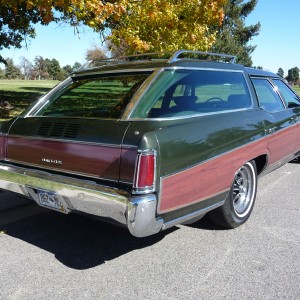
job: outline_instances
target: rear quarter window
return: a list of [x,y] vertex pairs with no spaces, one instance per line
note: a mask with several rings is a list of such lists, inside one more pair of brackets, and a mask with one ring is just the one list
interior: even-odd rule
[[270,82],[267,78],[252,78],[252,81],[255,89],[259,104],[260,107],[265,110],[269,112],[277,112],[281,111],[285,109],[283,104],[279,96]]
[[285,102],[287,107],[289,108],[300,107],[300,99],[298,95],[281,80],[279,79],[273,79],[274,84],[276,85]]

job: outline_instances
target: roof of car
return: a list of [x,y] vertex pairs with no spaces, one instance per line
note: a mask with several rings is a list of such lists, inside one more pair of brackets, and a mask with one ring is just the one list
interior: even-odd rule
[[138,71],[149,71],[161,68],[179,67],[186,68],[197,68],[227,70],[238,70],[243,71],[252,76],[259,76],[276,77],[276,74],[258,69],[245,67],[235,63],[236,57],[231,55],[185,50],[181,50],[174,52],[149,53],[117,58],[110,58],[102,60],[91,61],[81,68],[76,71],[73,76],[95,75],[104,72]]

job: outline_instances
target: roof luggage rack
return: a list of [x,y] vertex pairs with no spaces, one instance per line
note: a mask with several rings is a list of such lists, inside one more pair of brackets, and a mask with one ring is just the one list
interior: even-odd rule
[[177,51],[172,55],[168,61],[168,63],[171,63],[180,60],[188,59],[203,60],[209,60],[225,62],[234,63],[236,62],[236,56],[224,54],[215,53],[209,52],[205,52],[189,50],[180,50],[178,51]]
[[224,54],[197,51],[189,50],[179,50],[175,52],[173,51],[160,52],[139,54],[127,56],[119,57],[114,57],[101,60],[95,60],[89,61],[77,70],[75,71],[80,71],[110,65],[114,65],[132,62],[157,61],[156,62],[162,61],[167,63],[171,63],[182,60],[205,60],[221,62],[234,63],[236,62],[236,56]]

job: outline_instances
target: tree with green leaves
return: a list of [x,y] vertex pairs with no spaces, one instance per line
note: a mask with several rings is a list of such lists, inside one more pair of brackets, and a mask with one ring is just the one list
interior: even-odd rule
[[[212,26],[218,26],[222,21],[224,16],[223,9],[228,0],[191,0],[187,1],[161,0],[140,0],[136,1],[122,0],[110,0],[106,1],[96,0],[85,0],[81,1],[67,0],[32,0],[28,1],[24,0],[13,1],[9,0],[0,0],[0,49],[14,47],[20,48],[26,39],[35,37],[34,24],[38,23],[46,25],[52,22],[66,22],[78,29],[83,23],[105,36],[110,29],[110,41],[118,48],[120,41],[126,45],[126,54],[151,51],[175,50],[180,48],[208,50],[216,39],[216,31],[208,30]],[[5,61],[0,55],[0,61]]]
[[60,77],[61,70],[60,63],[55,59],[49,60],[51,59],[46,59],[46,68],[49,75],[51,79],[57,80],[59,76]]
[[288,70],[288,76],[286,77],[287,81],[293,84],[299,79],[299,68],[297,67],[295,67]]
[[79,62],[75,62],[73,66],[72,67],[72,72],[76,71],[77,70],[82,66]]
[[277,76],[278,75],[283,78],[284,78],[284,70],[281,68],[279,68],[277,72]]
[[38,80],[40,80],[48,76],[50,75],[47,72],[47,64],[45,60],[42,56],[36,56],[34,59],[34,72]]
[[[38,23],[43,25],[47,25],[51,22],[63,22],[68,23],[78,29],[83,24],[88,26],[99,32],[110,26],[119,20],[120,15],[125,13],[124,5],[126,4],[126,0],[114,0],[110,1],[90,0],[79,1],[69,0],[55,0],[51,1],[45,0],[20,0],[16,1],[6,0],[0,0],[0,51],[5,48],[9,49],[12,47],[20,48],[26,44],[28,39],[34,38],[36,34],[34,25]],[[0,55],[0,62],[5,63],[5,59]]]
[[16,66],[11,58],[7,58],[9,59],[6,59],[5,74],[5,78],[8,79],[17,79],[21,77],[21,72],[19,68],[19,67]]
[[72,66],[70,65],[66,65],[62,68],[65,74],[65,77],[72,73]]
[[[258,35],[260,30],[260,23],[252,25],[246,26],[245,21],[246,17],[254,10],[258,0],[252,0],[248,1],[240,0],[229,0],[225,6],[225,16],[216,38],[216,41],[212,48],[212,51],[215,52],[236,55],[237,57],[237,62],[247,66],[252,66],[251,54],[255,50],[256,46],[249,45],[250,40],[254,37]],[[216,30],[216,27],[212,27],[212,30]]]

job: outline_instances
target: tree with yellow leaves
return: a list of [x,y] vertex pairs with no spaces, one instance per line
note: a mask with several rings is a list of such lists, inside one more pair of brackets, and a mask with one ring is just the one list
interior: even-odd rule
[[112,29],[111,34],[108,38],[112,44],[112,48],[124,47],[128,55],[137,52],[161,51],[182,49],[206,51],[210,49],[215,40],[217,31],[211,33],[210,26],[221,25],[224,16],[223,11],[224,6],[228,0],[191,0],[187,1],[181,0],[141,0],[139,1],[122,1],[122,7],[125,8],[126,13],[121,15],[119,21]]
[[141,52],[171,50],[182,48],[204,50],[209,49],[214,41],[216,34],[208,30],[211,25],[221,24],[223,17],[223,8],[228,0],[138,0],[134,1],[124,0],[113,0],[109,1],[89,0],[0,0],[0,49],[14,47],[20,48],[24,40],[35,37],[34,24],[38,23],[46,25],[52,22],[67,22],[76,28],[84,24],[92,28],[96,31],[104,33],[109,28],[111,33],[107,37],[113,47],[118,47],[122,44],[126,50],[127,54]]

